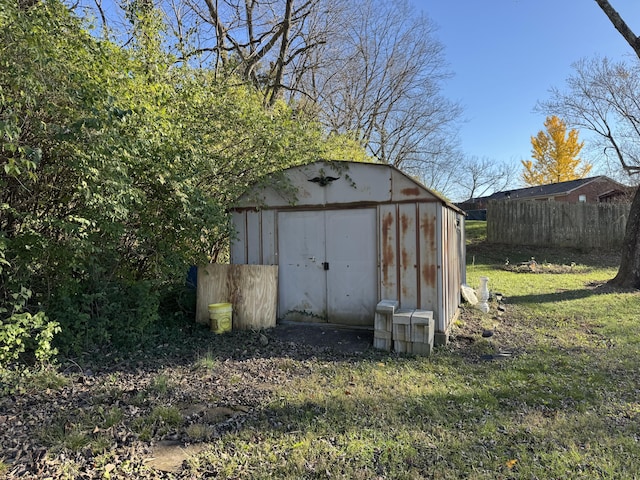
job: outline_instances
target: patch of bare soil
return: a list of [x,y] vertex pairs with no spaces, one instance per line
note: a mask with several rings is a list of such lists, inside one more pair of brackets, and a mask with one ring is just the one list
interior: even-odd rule
[[59,478],[192,478],[184,461],[205,448],[206,442],[242,428],[246,423],[269,415],[268,405],[273,401],[273,389],[311,372],[316,360],[341,361],[368,356],[389,355],[372,349],[372,332],[366,330],[342,329],[331,326],[285,325],[262,332],[233,332],[223,335],[215,335],[203,329],[184,336],[177,335],[170,342],[158,343],[152,348],[143,346],[138,353],[122,353],[104,350],[65,363],[59,368],[67,380],[66,386],[57,387],[25,382],[24,387],[0,397],[0,477],[32,479]]
[[490,304],[490,310],[488,314],[480,314],[475,308],[468,304],[462,304],[459,320],[452,330],[448,347],[452,351],[471,362],[498,360],[503,360],[514,357],[524,351],[531,336],[529,332],[513,318],[510,312],[511,307],[501,294],[498,298],[492,297]]

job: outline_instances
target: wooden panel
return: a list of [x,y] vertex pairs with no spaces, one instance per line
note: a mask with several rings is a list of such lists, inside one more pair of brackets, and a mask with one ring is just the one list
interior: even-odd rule
[[240,330],[255,330],[276,327],[278,272],[278,267],[269,265],[232,265],[229,285],[231,302],[233,306],[233,328]]
[[379,208],[379,244],[380,266],[380,293],[381,299],[395,300],[399,301],[398,278],[398,258],[396,253],[398,250],[397,242],[398,238],[397,234],[396,205],[381,205]]
[[246,212],[232,212],[232,221],[236,231],[237,238],[231,242],[230,253],[231,263],[236,264],[243,264],[247,263],[246,250]]
[[202,324],[209,324],[209,316],[208,305],[214,303],[230,303],[230,299],[227,273],[229,265],[224,264],[210,264],[203,266],[199,266],[197,270],[197,289],[196,322]]
[[208,305],[214,303],[231,303],[233,310],[233,329],[257,329],[274,327],[276,323],[277,291],[277,282],[278,270],[277,266],[210,264],[198,268],[196,319],[198,323],[205,324],[209,323]]
[[417,270],[418,266],[417,249],[417,244],[418,234],[416,228],[416,205],[412,203],[408,204],[402,204],[398,206],[399,222],[399,240],[398,244],[399,248],[398,254],[400,269],[400,307],[403,309],[414,309],[418,307],[418,277]]

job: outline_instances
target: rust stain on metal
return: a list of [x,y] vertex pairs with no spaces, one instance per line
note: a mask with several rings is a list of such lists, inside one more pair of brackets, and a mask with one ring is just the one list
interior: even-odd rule
[[435,217],[428,215],[424,215],[421,220],[420,227],[422,230],[424,236],[423,241],[428,241],[431,250],[435,250],[436,244],[436,234],[435,236],[436,228],[436,221]]
[[417,187],[413,187],[411,188],[407,188],[401,189],[401,193],[406,196],[419,196],[420,194],[420,189]]
[[382,251],[382,267],[383,283],[386,284],[389,282],[389,267],[394,264],[394,251],[390,234],[393,223],[393,214],[389,211],[384,217],[382,221],[382,237],[383,242]]
[[405,248],[402,248],[401,253],[401,265],[404,270],[407,270],[409,266],[408,264],[410,259],[409,254]]
[[424,265],[422,268],[422,278],[428,286],[432,287],[436,287],[437,269],[436,265]]
[[409,217],[405,214],[402,214],[400,220],[401,218],[401,225],[402,233],[403,235],[407,233],[409,226],[410,221]]

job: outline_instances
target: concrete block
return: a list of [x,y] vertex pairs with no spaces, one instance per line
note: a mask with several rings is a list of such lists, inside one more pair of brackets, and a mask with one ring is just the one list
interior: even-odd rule
[[392,300],[383,300],[377,304],[376,309],[374,320],[374,328],[377,330],[383,330],[391,332],[392,330],[393,316],[395,312],[399,305],[398,301]]
[[412,353],[412,343],[408,341],[393,340],[394,350],[399,353]]
[[411,317],[411,341],[414,342],[429,344],[433,345],[435,329],[435,322],[433,318],[433,312],[422,310],[416,310]]
[[387,351],[390,351],[392,347],[392,332],[388,331],[374,330],[374,339],[373,344],[374,348]]
[[377,304],[376,309],[376,313],[380,313],[384,315],[394,314],[395,310],[397,310],[399,306],[399,302],[395,300],[382,300]]
[[415,310],[411,318],[411,331],[412,353],[419,355],[430,355],[432,351],[434,343],[435,323],[432,311],[419,310]]
[[396,311],[393,317],[393,341],[411,342],[411,318],[414,310],[402,309],[397,311]]
[[429,356],[431,353],[433,349],[433,345],[428,343],[424,343],[412,342],[412,353],[416,354],[417,355]]

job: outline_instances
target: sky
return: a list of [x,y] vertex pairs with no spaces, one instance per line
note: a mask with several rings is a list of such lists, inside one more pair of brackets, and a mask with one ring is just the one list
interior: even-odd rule
[[[446,98],[459,102],[464,108],[464,122],[460,131],[461,146],[465,154],[512,164],[519,172],[522,168],[519,160],[531,158],[531,138],[544,128],[545,114],[534,112],[535,103],[548,99],[550,87],[562,88],[572,72],[571,64],[581,59],[603,56],[618,60],[635,58],[631,49],[594,0],[408,0],[419,10],[426,14],[438,27],[435,36],[444,46],[446,63],[455,76],[445,82],[442,93]],[[640,34],[640,0],[611,0],[612,5],[635,32]],[[585,140],[589,135],[580,133],[580,139]]]

